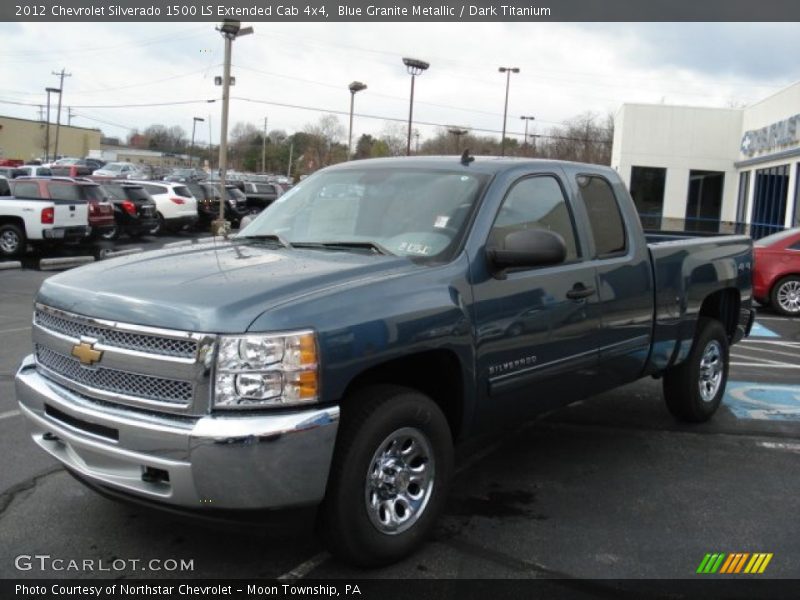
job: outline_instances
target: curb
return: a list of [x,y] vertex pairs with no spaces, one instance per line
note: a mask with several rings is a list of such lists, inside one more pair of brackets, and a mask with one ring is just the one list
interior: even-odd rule
[[120,249],[122,250],[107,251],[101,254],[100,259],[107,259],[136,254],[143,252],[145,250],[141,247],[133,247],[135,248]]
[[22,268],[22,263],[19,261],[7,261],[5,262],[0,262],[0,270],[6,270]]
[[173,242],[165,244],[161,247],[165,248],[168,248],[186,246],[194,244],[194,240],[180,240],[182,241]]
[[62,270],[94,262],[95,258],[92,256],[77,256],[73,257],[47,258],[39,260],[39,270],[43,271],[54,270]]

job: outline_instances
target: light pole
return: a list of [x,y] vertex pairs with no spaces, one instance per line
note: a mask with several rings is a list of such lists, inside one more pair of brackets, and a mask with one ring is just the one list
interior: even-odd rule
[[419,150],[420,134],[419,130],[415,129],[413,134],[415,138],[415,154],[419,155]]
[[460,137],[468,133],[467,129],[458,128],[453,126],[452,128],[448,128],[448,132],[454,136],[456,141],[456,154],[458,154],[460,150]]
[[501,156],[505,156],[506,127],[508,103],[510,80],[510,73],[519,73],[520,69],[516,67],[499,67],[498,71],[501,73],[506,73],[507,77],[506,86],[505,97],[504,112],[501,145]]
[[349,122],[348,147],[348,160],[351,160],[352,156],[352,136],[353,126],[354,104],[354,97],[357,92],[367,89],[367,85],[359,81],[354,81],[348,86],[351,96]]
[[192,168],[193,156],[195,135],[195,131],[197,122],[204,122],[204,118],[193,117],[193,123],[191,144],[190,148],[189,161],[189,168]]
[[49,162],[50,138],[50,93],[59,93],[62,91],[58,88],[48,87],[46,88],[47,96],[47,123],[45,137],[46,138],[45,143],[46,148],[45,155],[45,163]]
[[411,146],[412,126],[413,108],[414,96],[415,78],[429,68],[429,63],[419,60],[411,58],[402,58],[403,62],[407,68],[408,73],[411,75],[411,84],[410,101],[407,142],[407,155],[411,156]]
[[265,167],[266,145],[267,132],[268,124],[268,117],[264,117],[264,129],[262,139],[262,151],[261,172],[265,174]]
[[229,96],[232,42],[236,39],[253,33],[253,27],[242,28],[239,21],[226,19],[221,26],[216,28],[221,33],[225,40],[224,59],[224,69],[222,81],[223,90],[220,138],[219,166],[220,174],[220,202],[218,218],[212,224],[212,231],[216,234],[227,232],[227,224],[224,217],[224,213],[226,193],[227,147],[227,135],[229,104]]
[[59,98],[57,112],[57,121],[54,151],[54,157],[57,157],[59,142],[60,121],[60,117],[63,94],[64,77],[70,77],[73,75],[65,73],[65,69],[62,68],[61,72],[52,72],[52,74],[60,77],[60,85],[58,90]]
[[527,148],[528,142],[528,129],[529,121],[534,120],[535,120],[535,116],[521,116],[520,119],[525,121],[525,127],[524,144]]

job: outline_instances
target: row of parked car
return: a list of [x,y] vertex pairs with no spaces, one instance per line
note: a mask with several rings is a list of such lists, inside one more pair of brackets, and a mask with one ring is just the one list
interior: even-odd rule
[[[61,243],[78,243],[93,239],[115,240],[124,234],[133,238],[195,227],[208,229],[212,220],[218,217],[221,191],[219,183],[208,181],[159,181],[104,178],[100,176],[78,177],[47,175],[35,172],[10,179],[0,174],[0,257],[15,257],[24,253],[29,245],[53,245]],[[261,212],[285,191],[279,184],[238,181],[225,186],[225,218],[236,228],[245,216]]]

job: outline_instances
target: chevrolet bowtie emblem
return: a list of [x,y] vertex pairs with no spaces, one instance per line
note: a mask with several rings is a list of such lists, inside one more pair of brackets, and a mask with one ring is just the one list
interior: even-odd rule
[[94,343],[90,343],[82,341],[74,346],[73,347],[71,353],[74,357],[78,358],[82,365],[92,365],[102,359],[103,351],[94,350]]

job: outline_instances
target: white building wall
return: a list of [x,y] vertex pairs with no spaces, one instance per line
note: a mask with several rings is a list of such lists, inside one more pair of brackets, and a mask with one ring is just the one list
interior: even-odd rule
[[742,128],[743,110],[659,105],[625,104],[615,116],[614,147],[612,151],[612,166],[616,169],[629,187],[632,166],[667,168],[663,213],[664,217],[681,219],[685,216],[690,170],[720,171],[725,173],[721,215],[723,221],[735,221],[738,181],[738,175],[733,163],[739,158],[739,141]]

